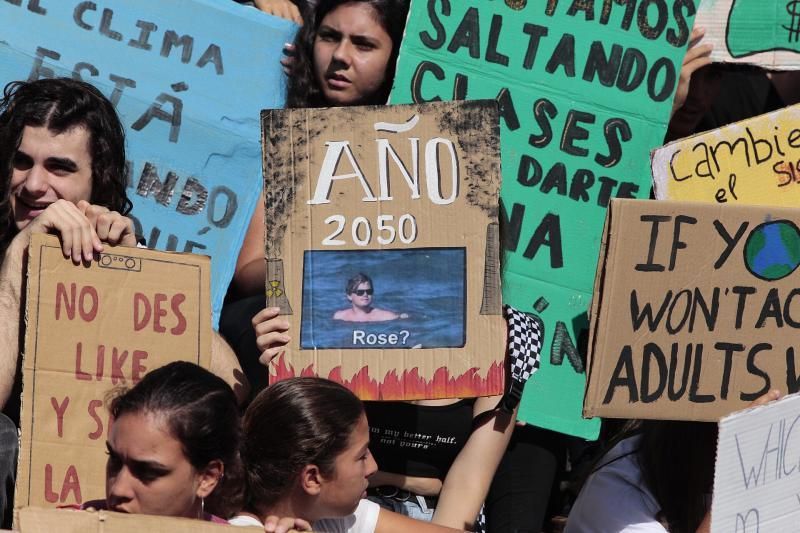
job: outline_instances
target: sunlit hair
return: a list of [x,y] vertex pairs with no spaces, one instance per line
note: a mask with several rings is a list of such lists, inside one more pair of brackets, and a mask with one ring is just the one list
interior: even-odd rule
[[221,460],[224,466],[224,477],[205,503],[206,510],[225,517],[238,509],[241,495],[242,479],[241,465],[238,452],[241,432],[239,411],[233,391],[221,378],[192,363],[179,361],[171,363],[147,373],[142,380],[133,387],[110,400],[109,410],[114,419],[129,414],[147,414],[163,421],[171,436],[179,442],[188,461],[196,470],[202,470],[215,460]]
[[289,378],[271,385],[255,398],[244,415],[242,449],[241,455],[245,470],[245,510],[262,514],[289,492],[306,465],[316,465],[324,477],[333,476],[335,459],[348,447],[351,434],[364,412],[362,402],[350,391],[341,385],[327,379],[312,377]]
[[10,204],[10,183],[12,175],[14,158],[20,145],[25,126],[45,127],[53,133],[60,134],[77,127],[85,127],[89,134],[89,153],[91,157],[92,187],[90,202],[124,214],[131,210],[132,204],[126,194],[125,136],[123,128],[111,102],[90,84],[66,78],[39,79],[32,82],[12,82],[6,85],[0,105],[0,201],[0,242],[4,248],[16,232]]
[[325,17],[337,8],[343,5],[365,3],[372,7],[381,26],[390,36],[392,43],[392,49],[385,74],[383,83],[378,91],[367,99],[363,104],[382,104],[386,103],[394,78],[397,58],[403,35],[408,9],[408,0],[321,0],[305,14],[305,22],[295,38],[295,56],[289,76],[286,108],[323,107],[330,105],[325,98],[315,74],[314,63],[314,44],[320,24]]

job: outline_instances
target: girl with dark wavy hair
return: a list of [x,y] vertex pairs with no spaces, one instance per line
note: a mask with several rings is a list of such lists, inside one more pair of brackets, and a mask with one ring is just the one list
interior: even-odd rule
[[290,70],[287,100],[287,107],[315,107],[378,104],[386,104],[394,77],[396,61],[402,38],[408,5],[405,0],[321,0],[309,14],[305,24],[298,33],[295,42],[295,58]]
[[[306,16],[306,22],[297,34],[294,47],[295,55],[290,71],[286,107],[293,108],[386,104],[394,78],[395,66],[405,26],[408,8],[408,0],[321,0]],[[266,273],[263,255],[264,207],[262,197],[251,220],[237,263],[232,284],[233,292],[239,298],[263,293]],[[242,322],[237,312],[235,317],[230,315],[233,330]],[[251,317],[262,307],[253,307],[241,312]],[[253,341],[248,338],[242,345],[251,346]],[[222,329],[226,320],[224,316]]]

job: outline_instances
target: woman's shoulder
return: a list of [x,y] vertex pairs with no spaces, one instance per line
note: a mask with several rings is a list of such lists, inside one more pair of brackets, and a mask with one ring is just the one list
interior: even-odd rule
[[638,461],[639,435],[622,440],[604,456],[587,480],[570,512],[565,533],[617,531],[621,533],[666,533],[665,529],[656,518],[660,506],[645,484]]
[[236,526],[252,526],[263,527],[263,525],[258,519],[253,516],[241,514],[235,516],[228,520],[228,524]]
[[372,501],[362,499],[353,514],[349,515],[345,517],[324,519],[314,522],[313,527],[314,531],[320,533],[374,533],[377,526],[378,518],[380,511],[380,506]]

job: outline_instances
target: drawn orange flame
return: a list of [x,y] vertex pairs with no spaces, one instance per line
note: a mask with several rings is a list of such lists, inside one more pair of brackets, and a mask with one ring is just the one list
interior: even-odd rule
[[[269,381],[273,382],[297,376],[294,367],[290,364],[286,362],[285,352],[283,352],[277,356],[276,362],[272,366],[273,370],[270,374],[274,377]],[[300,375],[302,377],[316,376],[316,373],[313,368],[313,363],[301,370]]]
[[[496,361],[488,369],[484,378],[480,373],[480,369],[476,367],[471,368],[459,376],[450,376],[449,371],[446,367],[441,367],[436,370],[430,380],[421,377],[417,367],[403,371],[400,377],[395,369],[388,372],[381,383],[370,377],[368,366],[364,366],[349,379],[342,376],[341,366],[337,366],[330,371],[327,378],[342,384],[364,400],[390,400],[436,398],[456,398],[501,393],[505,378],[503,363]],[[287,363],[282,353],[273,366],[275,381],[297,376],[293,366]],[[317,376],[312,364],[300,371],[300,376]]]

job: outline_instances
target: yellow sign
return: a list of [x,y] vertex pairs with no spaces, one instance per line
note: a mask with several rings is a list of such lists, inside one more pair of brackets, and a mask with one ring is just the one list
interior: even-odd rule
[[728,203],[794,206],[800,205],[800,104],[674,142],[653,151],[652,169],[656,199],[662,199]]

